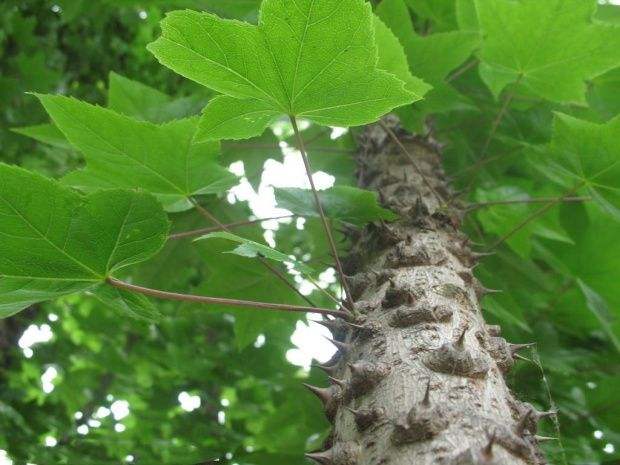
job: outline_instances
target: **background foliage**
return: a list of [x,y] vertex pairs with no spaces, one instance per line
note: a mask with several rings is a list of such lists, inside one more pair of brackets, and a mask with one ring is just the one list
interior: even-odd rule
[[[422,102],[396,110],[404,125],[412,131],[428,132],[442,144],[446,168],[473,207],[464,225],[472,239],[495,251],[476,271],[484,285],[506,291],[487,298],[483,304],[488,323],[500,323],[509,341],[538,343],[535,349],[510,373],[509,382],[518,395],[541,408],[559,408],[558,422],[546,424],[542,434],[561,438],[546,446],[552,464],[617,464],[620,445],[620,414],[616,395],[620,372],[620,257],[618,211],[620,139],[620,6],[578,0],[383,0],[374,11],[401,43],[413,75],[433,86]],[[318,443],[327,426],[314,399],[302,392],[301,381],[325,382],[320,373],[303,371],[285,358],[298,317],[157,302],[160,319],[155,323],[136,318],[86,294],[35,306],[0,323],[0,446],[16,464],[120,464],[192,464],[213,459],[232,464],[303,464],[302,452]],[[164,12],[179,8],[206,9],[223,16],[256,21],[259,1],[178,0],[174,1],[69,0],[61,2],[5,0],[0,7],[0,159],[59,179],[85,163],[79,144],[71,144],[53,127],[38,100],[24,91],[65,94],[108,107],[134,120],[162,123],[200,113],[212,92],[165,69],[145,49],[156,36]],[[159,255],[125,273],[151,287],[211,295],[303,304],[303,300],[255,261],[226,252],[235,247],[223,238],[170,241]],[[331,217],[358,226],[389,213],[375,209],[374,199],[356,199],[346,186],[354,184],[351,132],[335,139],[315,125],[304,131],[314,169],[336,176]],[[278,249],[312,266],[317,280],[330,262],[318,219],[308,216],[302,229],[298,219],[264,223],[245,226],[234,231],[258,242],[274,238]],[[295,146],[289,126],[278,123],[263,135],[250,141],[223,142],[219,164],[226,166],[243,159],[245,181],[258,191],[266,161],[282,161]],[[250,204],[223,192],[202,199],[221,222],[230,223],[251,218]],[[310,215],[308,190],[277,189],[277,204],[301,216]],[[205,227],[206,220],[192,210],[170,213],[173,232]],[[490,204],[510,200],[562,197],[576,185],[591,202]],[[51,339],[28,348],[18,341],[35,324],[41,334],[53,333]],[[181,408],[178,400],[199,397],[201,406],[189,412]],[[315,291],[309,297],[322,307],[331,305],[323,293]]]

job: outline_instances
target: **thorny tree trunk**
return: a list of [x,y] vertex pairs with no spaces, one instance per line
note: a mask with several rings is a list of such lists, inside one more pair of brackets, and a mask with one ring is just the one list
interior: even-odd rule
[[[517,465],[546,463],[537,443],[537,422],[546,415],[513,398],[502,375],[514,364],[513,356],[520,346],[507,343],[500,335],[500,327],[486,325],[478,302],[486,291],[471,273],[477,259],[464,234],[458,231],[460,211],[444,209],[410,162],[389,139],[380,126],[371,126],[364,132],[358,157],[360,187],[378,191],[384,204],[400,215],[399,222],[369,227],[357,238],[346,268],[358,312],[357,327],[337,321],[329,322],[340,350],[326,371],[332,376],[332,385],[327,388],[310,388],[324,401],[327,416],[335,426],[324,450],[307,456],[324,465],[455,465],[476,464]],[[427,142],[400,135],[430,184],[444,199],[450,197],[438,152]]]

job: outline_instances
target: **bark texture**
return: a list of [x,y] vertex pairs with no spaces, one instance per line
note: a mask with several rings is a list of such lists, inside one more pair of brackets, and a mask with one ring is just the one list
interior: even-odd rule
[[371,225],[354,239],[354,249],[345,264],[358,314],[352,324],[334,320],[328,321],[340,350],[330,365],[324,368],[332,378],[332,385],[321,389],[309,387],[324,402],[327,417],[335,427],[323,450],[308,456],[323,465],[432,465],[498,464],[508,465],[545,464],[536,436],[537,421],[545,415],[513,397],[505,383],[504,374],[513,365],[515,352],[520,346],[510,344],[500,337],[500,327],[485,325],[479,303],[486,291],[471,273],[479,258],[470,249],[468,239],[458,230],[461,217],[458,207],[445,208],[432,190],[445,199],[451,198],[438,153],[428,142],[403,134],[399,136],[424,174],[426,182],[380,126],[370,126],[362,136],[358,161],[360,186],[379,192],[382,203],[400,215],[398,223]]

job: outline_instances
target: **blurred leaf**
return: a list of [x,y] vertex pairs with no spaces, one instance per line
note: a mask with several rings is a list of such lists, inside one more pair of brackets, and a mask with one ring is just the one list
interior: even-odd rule
[[475,0],[484,39],[480,56],[482,63],[480,69],[481,76],[496,98],[506,86],[517,82],[528,90],[543,98],[560,102],[585,102],[585,81],[620,65],[620,29],[606,24],[590,20],[596,9],[596,0],[521,0],[517,1],[499,0]]
[[[324,212],[327,217],[360,226],[372,221],[381,220],[392,221],[397,219],[397,215],[390,211],[379,206],[376,193],[348,186],[337,186],[318,192]],[[300,216],[311,217],[320,216],[316,210],[313,194],[310,190],[294,188],[276,188],[275,193],[278,206],[288,210]]]

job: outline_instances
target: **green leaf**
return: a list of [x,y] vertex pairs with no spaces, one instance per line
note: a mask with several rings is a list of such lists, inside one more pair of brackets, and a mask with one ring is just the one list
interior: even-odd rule
[[91,291],[94,297],[109,307],[124,315],[128,315],[134,318],[149,321],[156,321],[161,319],[161,314],[155,305],[144,295],[133,293],[107,285],[103,285],[95,288]]
[[51,180],[19,168],[0,164],[0,237],[0,316],[9,316],[33,303],[92,288],[120,269],[145,260],[158,252],[166,240],[168,227],[166,215],[154,198],[144,193],[116,190],[98,192],[85,197]]
[[116,112],[140,120],[161,123],[197,114],[206,101],[198,96],[173,98],[153,88],[142,83],[111,72],[109,76],[108,107]]
[[[377,199],[377,195],[373,192],[347,186],[336,186],[318,193],[325,213],[327,217],[360,226],[370,222],[380,220],[393,221],[399,218],[396,214],[379,206]],[[312,217],[318,217],[312,192],[308,190],[296,188],[276,188],[275,193],[278,206],[301,216]]]
[[455,29],[456,25],[455,0],[406,0],[410,8],[419,16],[432,21],[437,29],[442,31]]
[[155,194],[169,211],[191,208],[189,197],[201,194],[215,194],[224,192],[236,183],[236,177],[217,163],[219,144],[214,142],[193,143],[197,122],[196,118],[180,120],[160,125],[135,120],[107,109],[62,96],[37,95],[54,121],[70,142],[84,153],[87,163],[86,169],[68,174],[64,180],[67,184],[89,191],[104,188],[141,188]]
[[393,74],[404,82],[407,90],[414,92],[419,92],[420,96],[426,94],[432,87],[420,79],[411,75],[409,64],[403,48],[398,39],[386,24],[383,23],[380,18],[374,15],[375,39],[379,53],[378,67]]
[[[370,5],[362,0],[299,0],[295,2],[280,0],[263,0],[258,25],[222,19],[211,14],[188,11],[171,12],[162,23],[162,37],[147,46],[161,63],[180,74],[227,96],[238,101],[222,115],[221,99],[214,107],[207,106],[199,140],[208,140],[216,137],[211,131],[218,120],[224,125],[233,118],[250,117],[250,125],[244,129],[236,128],[233,137],[248,137],[259,134],[276,115],[292,115],[326,125],[347,126],[362,125],[373,121],[394,108],[421,99],[420,94],[407,91],[403,82],[390,73],[377,68],[377,47],[374,41],[373,17]],[[259,121],[254,118],[256,114],[262,115]]]
[[618,352],[620,352],[620,340],[617,335],[618,328],[614,328],[618,323],[614,324],[614,319],[606,302],[600,295],[582,281],[578,279],[578,283],[586,299],[587,305],[589,309],[596,317],[599,321],[603,329]]
[[55,126],[51,124],[41,124],[37,125],[13,128],[11,130],[17,133],[31,138],[43,143],[51,145],[51,146],[63,149],[71,149],[72,147],[60,130]]
[[620,219],[620,187],[618,183],[620,176],[620,152],[617,147],[620,139],[620,116],[604,124],[598,124],[585,121],[557,112],[555,116],[553,137],[549,149],[551,157],[546,160],[535,160],[536,167],[541,169],[553,180],[569,189],[581,186],[614,218]]
[[466,100],[453,87],[446,83],[445,79],[451,71],[465,61],[479,44],[478,34],[473,32],[455,31],[422,36],[417,35],[410,18],[404,0],[384,0],[377,9],[377,14],[397,36],[405,51],[407,60],[412,71],[433,87],[421,102],[417,103],[414,107],[399,108],[398,113],[406,126],[413,130],[421,130],[421,123],[424,116],[432,112],[437,113],[466,107]]
[[240,256],[252,258],[261,257],[287,264],[292,264],[299,271],[307,275],[315,273],[312,269],[303,263],[275,249],[263,244],[226,232],[214,232],[200,237],[195,240],[202,240],[216,238],[226,239],[241,244],[230,252]]
[[596,9],[596,0],[476,0],[479,21],[484,39],[480,56],[482,62],[480,68],[482,78],[496,97],[509,84],[517,82],[531,92],[543,98],[559,102],[585,102],[585,81],[620,65],[620,28],[590,20]]

